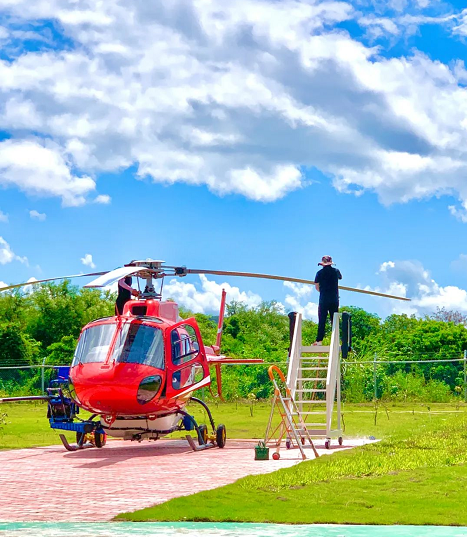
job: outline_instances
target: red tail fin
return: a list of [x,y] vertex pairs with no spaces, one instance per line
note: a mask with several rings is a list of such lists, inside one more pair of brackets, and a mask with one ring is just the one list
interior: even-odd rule
[[220,354],[220,348],[221,344],[223,327],[223,323],[225,311],[226,295],[226,291],[222,288],[222,293],[219,317],[217,335],[215,344],[218,349],[216,353],[216,354]]

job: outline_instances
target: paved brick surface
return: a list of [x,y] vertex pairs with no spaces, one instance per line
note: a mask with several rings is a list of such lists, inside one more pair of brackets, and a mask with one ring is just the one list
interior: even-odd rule
[[[298,450],[281,450],[281,460],[254,461],[254,446],[257,442],[228,440],[225,449],[214,448],[199,452],[192,452],[185,440],[164,439],[157,442],[136,444],[120,441],[111,441],[102,449],[93,448],[69,453],[61,446],[55,446],[7,451],[0,451],[0,521],[108,521],[121,512],[132,511],[160,503],[172,498],[229,484],[246,475],[271,472],[300,462]],[[346,448],[356,444],[346,442]]]

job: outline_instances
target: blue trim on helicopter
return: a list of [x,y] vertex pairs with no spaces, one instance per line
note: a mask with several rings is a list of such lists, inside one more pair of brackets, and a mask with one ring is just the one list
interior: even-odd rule
[[100,423],[101,422],[84,421],[86,422],[62,422],[54,420],[54,418],[50,418],[49,421],[51,428],[88,434],[94,431],[102,434],[105,432]]

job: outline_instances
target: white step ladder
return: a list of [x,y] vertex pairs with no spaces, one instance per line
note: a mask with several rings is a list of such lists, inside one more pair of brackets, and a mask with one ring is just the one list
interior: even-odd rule
[[[334,313],[330,346],[320,346],[316,345],[306,346],[302,345],[302,314],[296,314],[295,325],[290,353],[287,380],[287,385],[290,391],[291,397],[297,408],[295,412],[303,421],[310,436],[314,438],[325,438],[325,448],[330,448],[332,438],[338,438],[338,443],[342,446],[341,413],[341,403],[340,344],[340,313]],[[337,411],[335,429],[333,419],[334,403]]]

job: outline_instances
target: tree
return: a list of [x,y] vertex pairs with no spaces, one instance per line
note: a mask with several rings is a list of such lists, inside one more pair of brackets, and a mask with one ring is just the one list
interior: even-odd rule
[[456,325],[467,325],[467,315],[462,314],[458,311],[452,310],[446,310],[445,307],[440,308],[438,307],[435,313],[432,314],[430,318],[434,320],[453,323]]

